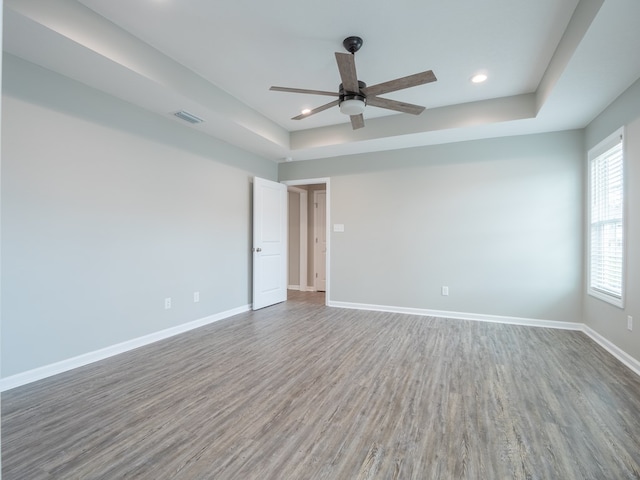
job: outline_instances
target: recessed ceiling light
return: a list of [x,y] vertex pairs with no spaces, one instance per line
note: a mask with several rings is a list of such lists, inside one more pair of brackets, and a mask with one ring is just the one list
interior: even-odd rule
[[311,113],[311,109],[306,108],[301,111],[301,114],[305,115],[309,115],[307,114]]
[[486,81],[488,77],[486,74],[482,73],[478,73],[471,78],[471,81],[474,83],[481,83]]

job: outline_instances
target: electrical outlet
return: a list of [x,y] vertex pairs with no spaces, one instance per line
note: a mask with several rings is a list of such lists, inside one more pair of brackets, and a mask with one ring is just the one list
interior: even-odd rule
[[193,293],[193,299],[194,303],[195,303],[199,302],[200,298],[199,292],[197,291]]
[[166,309],[170,309],[171,307],[171,299],[170,297],[166,297],[164,302],[165,308]]
[[633,327],[633,320],[632,316],[629,315],[627,318],[627,327],[629,331],[632,331]]
[[449,287],[447,286],[442,286],[442,290],[441,291],[443,296],[448,296],[449,294]]

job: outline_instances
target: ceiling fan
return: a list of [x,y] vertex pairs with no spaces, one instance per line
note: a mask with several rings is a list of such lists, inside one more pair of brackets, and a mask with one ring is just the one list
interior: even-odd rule
[[431,70],[399,78],[368,87],[364,82],[358,80],[355,65],[355,54],[361,47],[363,43],[362,37],[350,36],[343,41],[343,46],[349,53],[335,53],[338,68],[342,82],[336,92],[272,86],[269,90],[276,91],[320,95],[338,97],[338,99],[292,118],[294,120],[300,120],[338,105],[341,112],[350,116],[353,130],[364,127],[364,120],[363,113],[367,105],[388,109],[409,114],[418,115],[424,111],[426,107],[379,97],[378,95],[384,94],[436,81],[436,77]]

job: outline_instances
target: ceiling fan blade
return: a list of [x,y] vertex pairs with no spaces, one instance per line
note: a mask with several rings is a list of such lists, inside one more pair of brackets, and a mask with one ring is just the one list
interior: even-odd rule
[[336,52],[335,55],[344,90],[349,92],[358,93],[360,92],[356,70],[354,55],[352,54],[342,53]]
[[328,109],[339,104],[340,100],[339,99],[329,103],[316,108],[305,114],[301,114],[297,116],[292,118],[292,120],[300,120],[310,116]]
[[324,91],[316,90],[302,89],[294,88],[273,86],[269,88],[272,91],[288,92],[293,93],[309,94],[331,96],[338,97],[340,93]]
[[400,78],[382,83],[364,88],[362,90],[367,96],[374,95],[379,95],[416,86],[437,81],[433,71],[429,70],[424,72],[419,73]]
[[367,105],[370,105],[378,107],[397,111],[410,114],[417,115],[421,114],[425,109],[425,107],[413,104],[377,97],[367,96]]
[[364,118],[362,114],[357,114],[359,115],[351,115],[350,117],[353,131],[360,128],[362,128],[365,126],[364,122]]

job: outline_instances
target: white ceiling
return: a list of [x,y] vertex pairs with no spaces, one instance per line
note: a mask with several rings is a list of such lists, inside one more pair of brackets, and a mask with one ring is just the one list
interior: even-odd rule
[[[306,1],[292,0],[5,0],[4,23],[4,50],[181,123],[171,113],[184,109],[206,120],[193,128],[278,162],[287,157],[302,160],[487,137],[582,128],[640,76],[637,54],[640,49],[639,0],[455,0],[446,2],[431,0]],[[418,117],[369,106],[365,112],[366,128],[356,131],[336,107],[299,121],[290,120],[304,108],[313,108],[333,100],[329,97],[268,91],[270,85],[336,91],[340,80],[333,52],[343,51],[342,40],[351,34],[363,37],[364,45],[356,55],[358,77],[370,85],[431,69],[439,81],[386,95],[386,97],[426,106],[428,110]],[[490,79],[482,85],[471,84],[470,77],[479,70],[487,73]]]

